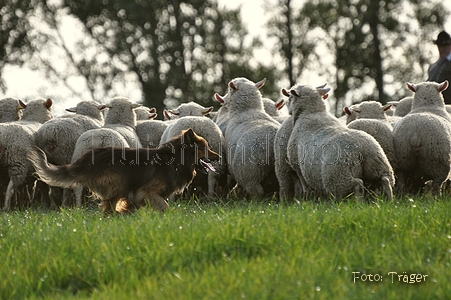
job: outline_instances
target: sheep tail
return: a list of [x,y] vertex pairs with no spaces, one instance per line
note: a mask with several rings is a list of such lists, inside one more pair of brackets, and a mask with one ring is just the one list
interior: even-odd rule
[[29,160],[33,165],[35,169],[35,174],[37,174],[40,179],[46,183],[51,186],[56,186],[65,188],[69,188],[75,186],[75,178],[71,174],[69,170],[69,165],[65,165],[59,166],[48,163],[46,155],[40,148],[36,147],[32,147],[28,155],[27,156]]

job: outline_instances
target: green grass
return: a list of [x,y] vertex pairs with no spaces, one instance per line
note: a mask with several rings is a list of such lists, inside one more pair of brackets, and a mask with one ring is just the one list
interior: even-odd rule
[[[198,203],[194,201],[174,203],[168,213],[160,214],[147,207],[131,215],[106,217],[95,209],[50,211],[35,209],[0,214],[0,299],[317,299],[444,299],[451,294],[451,201],[444,199],[436,201],[405,198],[397,201],[372,203],[315,203],[311,202],[282,204],[262,202],[228,202]],[[393,283],[389,272],[428,275],[422,283],[404,283],[393,275]],[[355,280],[353,272],[381,275],[382,281],[374,282]]]

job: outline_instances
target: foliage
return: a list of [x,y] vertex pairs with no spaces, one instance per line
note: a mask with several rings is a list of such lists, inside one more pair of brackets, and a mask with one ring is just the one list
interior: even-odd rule
[[[294,65],[287,72],[298,80],[305,73],[328,74],[330,86],[335,86],[333,94],[337,101],[334,113],[339,115],[346,101],[357,102],[364,100],[376,99],[384,103],[388,100],[397,100],[405,95],[406,91],[404,87],[405,82],[424,82],[427,68],[429,66],[432,54],[426,51],[426,47],[443,27],[449,12],[440,1],[392,0],[387,1],[353,0],[342,0],[338,1],[320,0],[306,2],[300,10],[290,8],[290,0],[281,0],[275,5],[284,9],[284,15],[292,17],[278,18],[281,12],[276,11],[272,20],[268,25],[275,36],[279,36],[280,42],[277,47],[282,50],[282,55]],[[325,59],[330,57],[335,59],[331,62]],[[290,27],[290,31],[282,30]]]
[[[45,211],[33,209],[0,215],[0,258],[2,262],[0,289],[0,299],[71,299],[76,298],[107,299],[124,299],[132,297],[142,299],[250,299],[361,299],[365,298],[386,299],[445,299],[450,292],[449,279],[451,275],[450,221],[451,203],[448,198],[436,199],[405,198],[389,202],[357,203],[352,200],[339,203],[298,203],[246,202],[237,199],[231,202],[202,202],[194,201],[173,203],[171,209],[163,215],[145,207],[132,215],[106,217],[96,210],[77,210]],[[405,283],[396,276],[407,274],[427,274],[426,280],[419,283]],[[362,281],[362,274],[380,274],[383,281],[376,282]],[[388,272],[398,272],[393,279]]]

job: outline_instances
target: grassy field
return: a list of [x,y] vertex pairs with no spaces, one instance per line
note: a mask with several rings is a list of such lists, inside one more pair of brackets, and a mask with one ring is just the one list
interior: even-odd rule
[[362,203],[327,203],[223,202],[201,203],[190,201],[173,203],[171,209],[165,214],[157,213],[146,207],[133,215],[105,217],[96,209],[50,211],[35,209],[0,214],[0,299],[446,299],[451,293],[451,203],[450,199],[426,200],[404,198],[392,202]]

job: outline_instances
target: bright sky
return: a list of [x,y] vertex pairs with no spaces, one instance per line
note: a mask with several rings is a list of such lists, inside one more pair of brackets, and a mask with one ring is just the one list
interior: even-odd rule
[[[74,106],[78,101],[90,99],[90,94],[83,94],[84,99],[74,98],[70,98],[70,94],[66,88],[62,86],[57,86],[44,80],[44,74],[24,68],[16,67],[7,67],[5,70],[5,79],[8,89],[6,95],[0,95],[0,99],[6,96],[11,96],[18,97],[26,101],[34,97],[40,96],[45,97],[50,96],[54,101],[54,114],[59,115],[65,113],[64,109]],[[269,49],[271,49],[274,41],[268,40],[265,35],[264,27],[267,17],[263,9],[263,3],[275,1],[276,0],[254,0],[250,1],[242,0],[218,0],[220,6],[224,6],[230,8],[234,8],[241,5],[241,10],[244,24],[247,26],[250,34],[249,40],[254,36],[258,36],[263,40],[265,48],[256,52],[256,59],[262,62],[269,61],[273,59]],[[141,96],[137,89],[132,87],[125,92],[127,97],[135,101],[139,101]],[[323,82],[325,79],[312,77],[306,83],[314,85],[318,82]],[[84,90],[84,81],[73,83],[74,88],[78,90]],[[451,10],[451,1],[448,0],[443,3]],[[445,27],[449,31],[451,31],[451,19]],[[294,5],[300,5],[304,0],[297,0]]]

